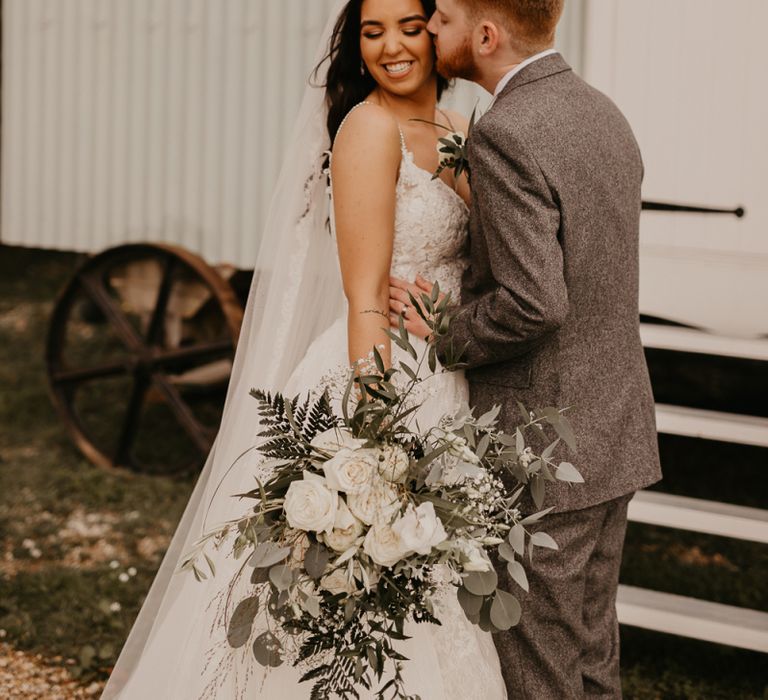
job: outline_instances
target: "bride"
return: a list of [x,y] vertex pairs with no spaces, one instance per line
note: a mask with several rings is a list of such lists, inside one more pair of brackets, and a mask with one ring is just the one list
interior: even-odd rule
[[[409,312],[407,308],[390,309],[389,274],[411,280],[418,274],[439,281],[442,289],[458,297],[467,232],[469,189],[466,180],[455,182],[447,170],[436,180],[438,128],[423,121],[466,130],[462,117],[439,110],[436,103],[448,83],[436,73],[434,48],[426,27],[435,0],[353,0],[342,3],[324,35],[316,78],[307,89],[264,232],[219,435],[162,564],[104,692],[102,698],[175,700],[249,698],[307,700],[312,684],[299,682],[302,671],[288,664],[267,671],[255,663],[248,644],[233,650],[226,642],[226,588],[236,568],[227,545],[213,553],[217,574],[202,581],[177,568],[196,541],[216,524],[241,516],[247,506],[230,495],[250,490],[258,465],[251,449],[259,430],[249,389],[256,387],[294,395],[314,390],[379,348],[386,363],[396,365],[402,351],[386,335],[391,313]],[[492,638],[467,620],[453,593],[447,590],[436,612],[443,625],[411,624],[400,651],[411,660],[404,665],[405,688],[425,700],[501,699],[507,696]],[[417,419],[437,418],[468,398],[463,374],[453,372],[430,378]],[[423,341],[412,339],[419,351]]]

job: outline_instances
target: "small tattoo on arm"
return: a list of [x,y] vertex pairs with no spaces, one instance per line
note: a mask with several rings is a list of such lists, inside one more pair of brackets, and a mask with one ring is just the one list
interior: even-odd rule
[[359,312],[362,314],[377,314],[382,316],[387,319],[389,318],[388,314],[377,309],[370,309]]

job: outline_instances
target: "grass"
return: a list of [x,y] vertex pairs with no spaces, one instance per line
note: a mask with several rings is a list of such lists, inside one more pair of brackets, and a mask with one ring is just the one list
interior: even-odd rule
[[[54,297],[77,263],[78,256],[0,247],[0,627],[14,648],[42,653],[48,659],[59,659],[84,680],[105,678],[120,649],[193,487],[194,476],[145,475],[99,469],[85,460],[72,444],[47,395],[42,347]],[[622,572],[622,582],[768,611],[768,547],[690,533],[630,524]],[[628,628],[622,628],[622,668],[625,697],[640,700],[768,699],[765,655]],[[663,490],[764,508],[768,484],[765,451],[665,437],[661,445],[666,475]],[[108,431],[111,416],[105,411],[102,428]],[[155,431],[149,442],[162,438]]]

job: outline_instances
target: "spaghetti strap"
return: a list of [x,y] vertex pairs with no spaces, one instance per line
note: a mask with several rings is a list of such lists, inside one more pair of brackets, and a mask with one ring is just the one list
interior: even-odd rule
[[[337,138],[347,120],[354,111],[361,106],[367,104],[374,105],[377,104],[369,101],[363,100],[352,107],[342,120],[336,132],[336,138]],[[396,121],[400,139],[401,149],[403,153],[407,153],[407,148],[404,134],[398,122]]]

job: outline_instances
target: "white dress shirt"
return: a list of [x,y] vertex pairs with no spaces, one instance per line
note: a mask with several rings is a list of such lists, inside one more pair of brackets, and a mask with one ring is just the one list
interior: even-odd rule
[[514,76],[525,67],[535,61],[552,54],[557,53],[556,49],[551,48],[531,56],[513,68],[502,77],[495,88],[493,96],[494,97],[494,101]]

